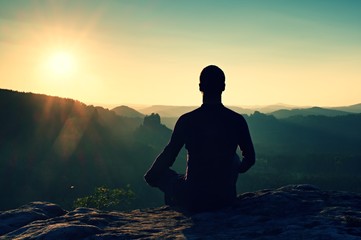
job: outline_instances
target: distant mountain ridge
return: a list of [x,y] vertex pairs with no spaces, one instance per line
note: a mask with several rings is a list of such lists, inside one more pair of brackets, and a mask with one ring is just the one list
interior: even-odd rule
[[[357,104],[349,106],[333,107],[320,107],[316,106],[312,107],[302,107],[290,105],[282,104],[274,104],[276,105],[262,106],[245,107],[235,106],[225,106],[240,114],[244,114],[249,115],[257,111],[264,113],[273,115],[278,118],[284,118],[299,115],[305,116],[314,115],[333,116],[337,116],[346,115],[352,113],[361,113],[361,104]],[[157,113],[163,118],[177,118],[183,114],[192,111],[200,106],[182,106],[160,105],[154,105],[144,108],[130,108],[135,111],[145,115],[148,115],[152,113]],[[121,115],[125,113],[121,113]]]
[[191,111],[197,108],[197,106],[178,106],[160,105],[154,105],[152,106],[140,109],[138,109],[136,110],[146,115],[148,115],[152,113],[157,113],[162,117],[178,117],[183,114],[187,112]]
[[112,109],[111,110],[115,112],[117,115],[127,117],[143,118],[145,115],[139,112],[134,109],[127,106],[121,105],[123,106],[116,107]]
[[340,107],[332,107],[329,109],[332,109],[344,111],[355,113],[361,113],[361,102],[360,104],[356,104],[348,106]]
[[[349,106],[332,108],[314,107],[304,107],[302,108],[290,105],[280,104],[274,104],[276,105],[262,106],[255,106],[252,108],[248,108],[233,106],[226,106],[239,114],[250,115],[257,111],[265,114],[272,115],[279,119],[283,119],[296,116],[324,116],[329,117],[342,116],[350,114],[354,114],[361,113],[361,104],[357,104]],[[192,111],[200,106],[181,106],[159,105],[150,106],[145,108],[138,108],[136,109],[125,106],[122,105],[113,109],[119,116],[132,117],[138,117],[142,118],[146,115],[149,115],[153,113],[158,113],[161,117],[162,123],[166,125],[168,128],[173,129],[178,118],[183,114]]]
[[[141,108],[135,109],[138,111],[146,115],[148,115],[152,113],[158,113],[161,117],[170,118],[178,117],[185,113],[189,112],[201,106],[180,106],[160,105],[154,105],[145,108]],[[236,112],[240,113],[241,114],[247,114],[247,115],[251,114],[256,110],[254,109],[248,109],[243,107],[235,106],[226,106]],[[266,110],[270,109],[274,109],[274,107],[269,107],[271,108],[265,107],[260,107],[260,109],[264,109]]]
[[337,110],[328,109],[319,107],[310,107],[312,108],[298,109],[290,109],[292,110],[284,109],[279,110],[269,113],[269,114],[274,116],[277,118],[286,118],[299,115],[302,116],[308,116],[312,115],[319,116],[329,116],[329,117],[346,115],[351,113],[349,112]]

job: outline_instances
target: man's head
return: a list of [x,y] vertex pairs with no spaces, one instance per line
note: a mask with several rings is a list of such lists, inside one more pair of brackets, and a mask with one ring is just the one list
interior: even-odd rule
[[200,91],[204,93],[205,94],[215,95],[219,95],[224,91],[225,87],[225,76],[223,71],[218,67],[214,65],[209,65],[203,69],[200,75],[200,80],[199,87]]

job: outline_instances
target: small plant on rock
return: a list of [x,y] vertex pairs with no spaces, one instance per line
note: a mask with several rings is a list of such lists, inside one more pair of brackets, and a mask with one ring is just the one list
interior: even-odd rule
[[74,202],[73,206],[76,208],[80,207],[95,208],[101,210],[108,210],[112,209],[123,210],[127,208],[130,204],[134,198],[135,193],[131,190],[129,185],[127,185],[126,188],[120,188],[110,189],[106,187],[102,186],[103,187],[97,187],[92,195],[86,196],[81,198],[77,198]]

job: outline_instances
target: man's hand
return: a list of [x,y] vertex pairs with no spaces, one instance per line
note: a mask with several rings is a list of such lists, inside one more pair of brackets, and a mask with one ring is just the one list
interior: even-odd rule
[[239,169],[239,173],[244,173],[248,171],[254,164],[254,162],[251,164],[245,164],[246,162],[244,159],[240,164],[239,168],[237,169]]

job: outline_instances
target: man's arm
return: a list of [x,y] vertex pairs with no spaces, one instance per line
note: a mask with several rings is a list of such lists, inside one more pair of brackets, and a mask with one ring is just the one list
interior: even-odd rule
[[183,125],[180,117],[176,124],[169,143],[164,149],[160,155],[156,158],[151,167],[146,173],[144,177],[145,181],[151,186],[155,187],[157,186],[157,182],[162,173],[167,169],[172,166],[180,150],[184,144],[184,138]]
[[253,144],[248,127],[248,126],[244,118],[242,116],[242,127],[240,137],[238,143],[239,146],[242,153],[242,157],[243,157],[239,167],[239,173],[243,173],[245,172],[255,164],[255,152]]

